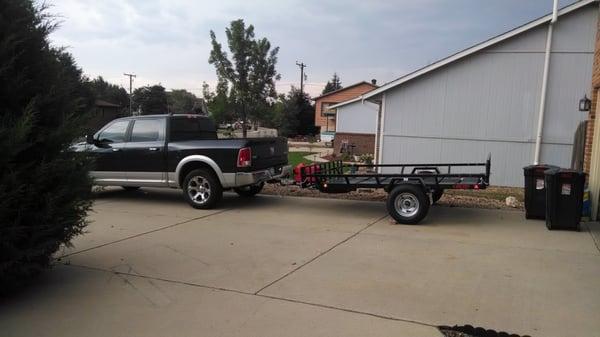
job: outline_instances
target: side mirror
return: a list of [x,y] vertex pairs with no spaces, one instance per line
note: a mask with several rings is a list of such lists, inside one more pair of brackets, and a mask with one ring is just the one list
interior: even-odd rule
[[94,144],[95,143],[94,136],[93,134],[87,134],[86,137],[86,143],[90,144]]

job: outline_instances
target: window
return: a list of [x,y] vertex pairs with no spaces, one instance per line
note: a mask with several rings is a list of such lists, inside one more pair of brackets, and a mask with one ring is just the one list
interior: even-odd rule
[[129,124],[129,120],[125,120],[121,121],[117,121],[110,125],[99,134],[98,139],[100,141],[110,143],[117,143],[124,142],[127,130]]
[[170,131],[170,142],[196,140],[206,140],[217,139],[216,131],[213,121],[207,118],[197,117],[180,117],[171,119]]
[[135,121],[132,129],[131,138],[131,142],[147,142],[158,141],[164,139],[163,132],[164,126],[163,119],[140,119]]
[[329,109],[329,107],[334,105],[338,103],[334,102],[323,102],[325,103],[321,103],[321,116],[335,116],[336,114],[336,109]]

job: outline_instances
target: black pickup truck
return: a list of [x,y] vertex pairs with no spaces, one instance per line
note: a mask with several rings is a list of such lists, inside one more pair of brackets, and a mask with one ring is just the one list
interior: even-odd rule
[[223,191],[232,189],[242,196],[252,196],[260,192],[265,182],[272,182],[288,175],[291,168],[287,165],[288,148],[287,139],[281,138],[218,139],[215,126],[211,119],[197,115],[150,115],[123,118],[112,121],[93,135],[88,135],[85,142],[74,145],[73,150],[89,152],[95,158],[95,168],[91,173],[95,179],[95,184],[103,186],[121,186],[127,190],[133,190],[143,187],[165,187],[182,189],[185,200],[193,207],[205,209],[214,207],[221,199]]

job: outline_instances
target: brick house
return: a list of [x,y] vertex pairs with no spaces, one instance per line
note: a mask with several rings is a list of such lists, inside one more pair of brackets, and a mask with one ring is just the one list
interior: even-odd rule
[[339,154],[339,153],[348,152],[359,155],[362,154],[370,154],[376,156],[375,146],[377,121],[379,109],[379,105],[368,101],[363,101],[360,97],[331,106],[331,109],[336,109],[336,129],[334,147],[334,153]]
[[600,123],[595,123],[596,117],[600,111],[598,101],[600,94],[600,19],[596,26],[594,55],[591,80],[591,91],[592,95],[591,102],[591,106],[588,117],[585,147],[584,164],[584,171],[589,174],[589,182],[590,196],[592,203],[592,220],[598,220],[598,212],[600,197]]
[[334,105],[357,97],[367,92],[377,88],[376,84],[363,81],[317,97],[313,99],[315,102],[315,125],[319,128],[321,136],[321,140],[326,141],[330,141],[331,137],[335,134],[336,128],[336,111],[328,108]]

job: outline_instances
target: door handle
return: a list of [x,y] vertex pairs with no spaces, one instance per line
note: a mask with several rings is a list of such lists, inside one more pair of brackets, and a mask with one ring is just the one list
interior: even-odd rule
[[159,148],[157,147],[150,147],[149,150],[152,151],[159,151]]
[[119,148],[112,148],[113,153],[114,152],[118,152],[122,150]]

